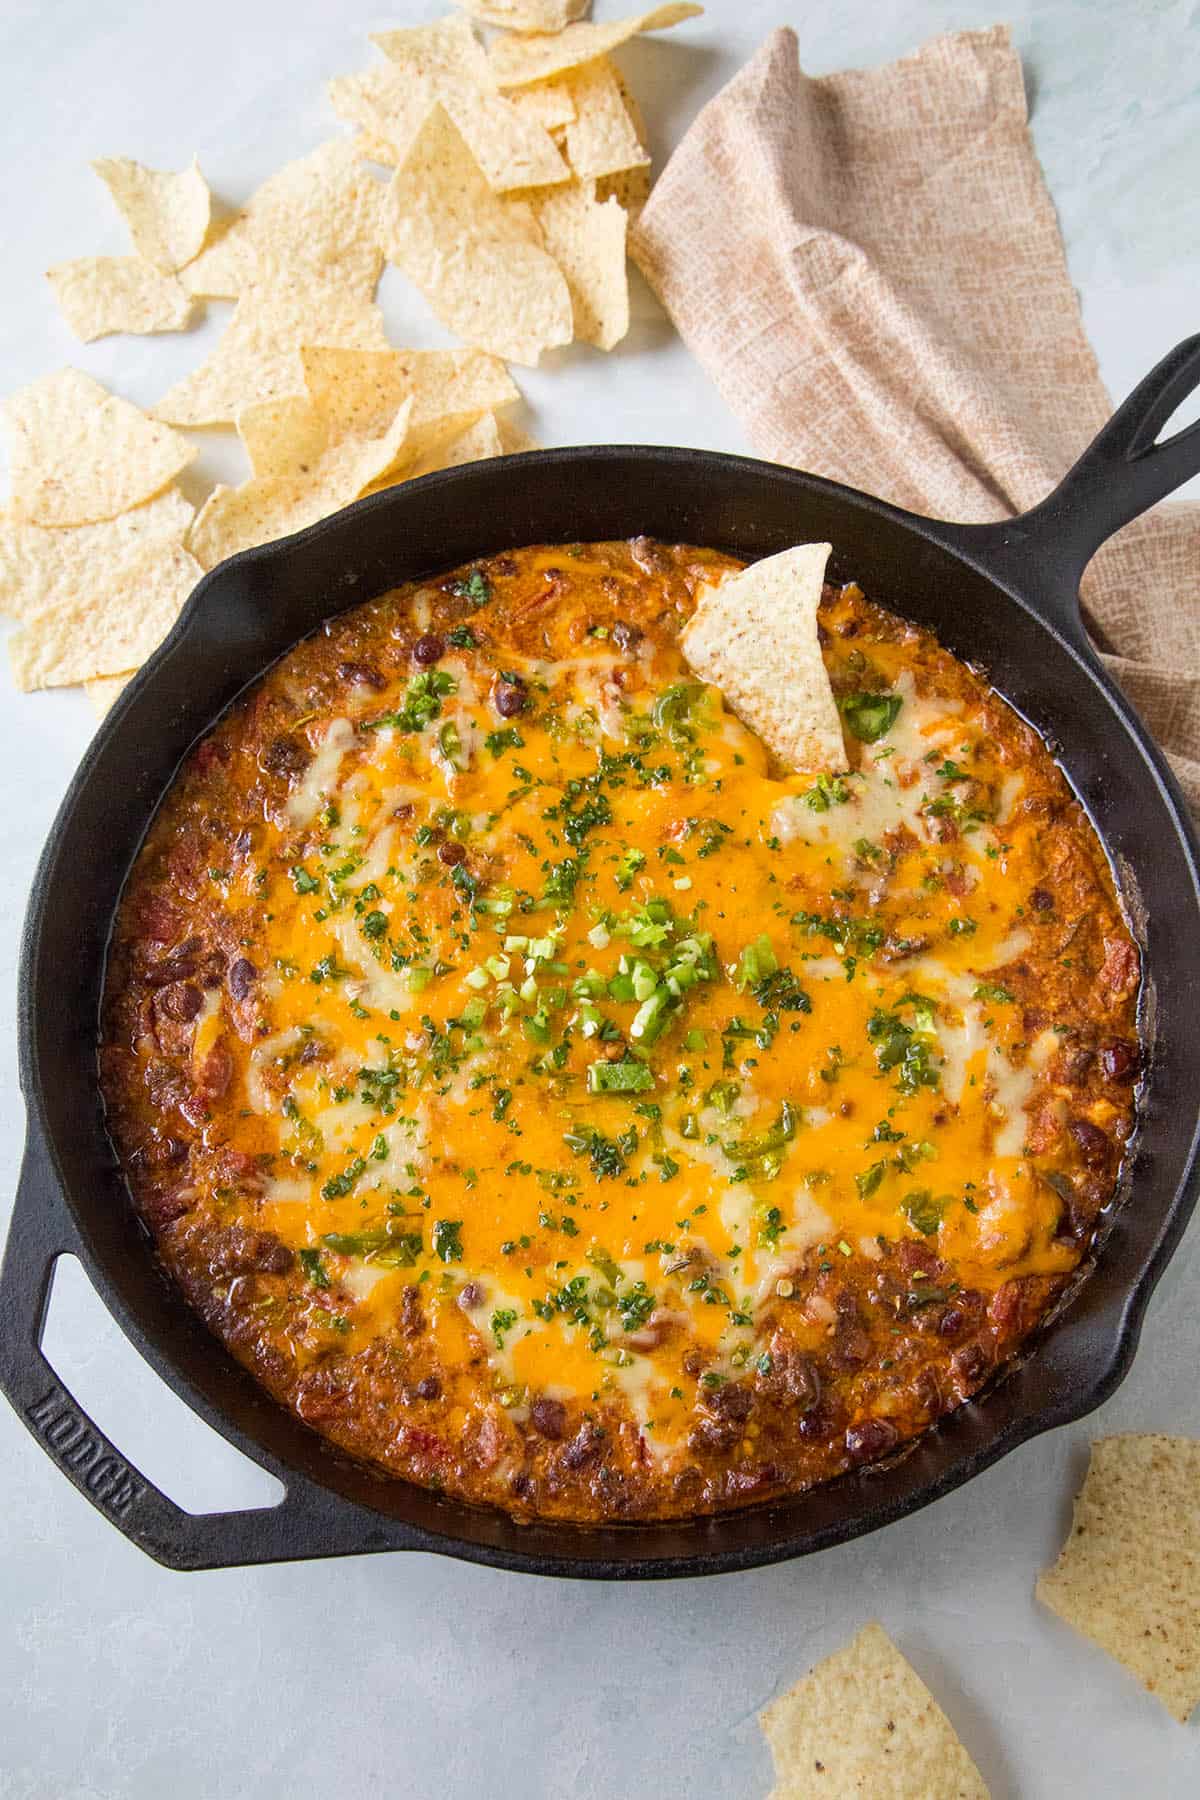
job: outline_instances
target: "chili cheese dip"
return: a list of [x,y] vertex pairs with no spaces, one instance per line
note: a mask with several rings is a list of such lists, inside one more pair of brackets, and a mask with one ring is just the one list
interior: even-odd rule
[[676,643],[701,588],[741,566],[711,551],[636,541],[516,551],[392,593],[337,618],[277,664],[191,754],[154,822],[125,890],[110,953],[100,1061],[111,1130],[136,1201],[166,1267],[213,1331],[277,1399],[341,1448],[400,1477],[517,1514],[588,1521],[700,1514],[794,1492],[890,1454],[977,1390],[1046,1313],[1087,1251],[1134,1123],[1139,963],[1099,842],[1043,742],[977,674],[854,587],[823,590],[822,649],[845,729],[847,768],[815,779],[774,768],[763,746],[687,668]]

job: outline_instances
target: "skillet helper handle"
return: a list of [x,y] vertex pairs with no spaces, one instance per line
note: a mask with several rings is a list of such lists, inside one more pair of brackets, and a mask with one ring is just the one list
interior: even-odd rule
[[126,1460],[64,1387],[40,1348],[54,1267],[60,1254],[80,1252],[80,1240],[35,1127],[31,1124],[0,1276],[0,1386],[22,1421],[77,1489],[132,1543],[166,1567],[193,1570],[384,1548],[410,1548],[393,1525],[384,1535],[379,1521],[287,1470],[273,1469],[288,1487],[278,1506],[241,1512],[192,1515],[175,1503]]
[[986,571],[1035,605],[1040,615],[1076,644],[1089,649],[1079,612],[1079,581],[1093,555],[1107,539],[1200,472],[1200,421],[1158,444],[1155,437],[1183,401],[1200,386],[1200,334],[1181,342],[1140,382],[1049,496],[1029,512],[996,524],[951,526],[955,547],[977,558]]

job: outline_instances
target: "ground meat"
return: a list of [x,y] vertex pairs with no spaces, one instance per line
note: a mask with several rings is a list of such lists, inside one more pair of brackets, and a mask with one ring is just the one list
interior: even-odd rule
[[249,1229],[239,1224],[228,1228],[212,1240],[209,1251],[209,1268],[214,1275],[254,1272],[284,1274],[294,1265],[293,1252],[272,1232]]
[[567,1414],[565,1405],[560,1401],[543,1396],[535,1400],[531,1408],[531,1422],[534,1428],[542,1437],[555,1442],[560,1441],[564,1432]]
[[758,1374],[757,1383],[761,1391],[778,1403],[806,1411],[815,1406],[820,1396],[820,1382],[815,1363],[801,1351],[794,1338],[780,1328],[772,1335],[769,1347],[769,1367]]
[[282,734],[270,741],[263,750],[259,758],[260,766],[264,772],[279,779],[292,780],[303,774],[311,762],[311,753],[297,738]]
[[606,1433],[592,1421],[585,1418],[575,1436],[562,1452],[561,1460],[567,1469],[577,1471],[596,1461],[604,1448]]

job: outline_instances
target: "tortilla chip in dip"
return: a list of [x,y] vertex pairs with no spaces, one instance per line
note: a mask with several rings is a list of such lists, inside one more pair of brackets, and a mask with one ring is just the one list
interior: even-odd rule
[[1037,1579],[1037,1598],[1121,1663],[1183,1724],[1200,1701],[1200,1441],[1149,1434],[1126,1434],[1094,1441],[1085,1482],[1076,1499],[1071,1531],[1055,1565]]
[[831,1655],[759,1715],[771,1749],[778,1780],[770,1800],[851,1800],[988,1800],[988,1791],[976,1766],[927,1687],[877,1623],[870,1623],[845,1647]]
[[816,620],[830,545],[808,543],[755,563],[715,587],[701,589],[696,610],[681,636],[682,650],[696,673],[720,688],[735,712],[789,768],[806,771],[839,770],[847,765],[838,710],[823,661]]

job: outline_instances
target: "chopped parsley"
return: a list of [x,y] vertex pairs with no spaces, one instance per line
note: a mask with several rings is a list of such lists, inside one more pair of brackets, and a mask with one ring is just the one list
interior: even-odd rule
[[895,721],[903,705],[901,696],[887,694],[859,692],[842,696],[838,701],[839,709],[847,726],[859,741],[872,745],[888,733]]

